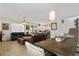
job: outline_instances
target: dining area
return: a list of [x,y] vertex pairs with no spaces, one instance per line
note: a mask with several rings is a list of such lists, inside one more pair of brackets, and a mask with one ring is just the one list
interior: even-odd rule
[[35,46],[37,46],[44,49],[44,50],[49,52],[53,55],[60,56],[74,56],[75,55],[78,42],[78,30],[76,29],[72,29],[72,28],[69,30],[69,34],[67,34],[63,37],[65,38],[60,37],[58,38],[54,38],[46,40],[39,42],[35,43]]
[[[28,56],[27,54],[30,53],[29,56],[74,56],[76,55],[75,53],[77,52],[79,57],[79,18],[78,14],[79,16],[78,10],[79,12],[78,8],[79,10],[79,4],[61,4],[63,3],[57,4],[49,3],[43,4],[45,3],[38,4],[40,3],[34,4],[36,3],[32,4],[33,3],[26,4],[28,3],[23,4],[19,3],[21,4],[15,3],[17,4],[13,3],[15,4],[3,3],[5,4],[0,4],[1,8],[2,6],[1,11],[3,12],[0,18],[1,18],[0,21],[0,47],[1,45],[0,49],[1,55],[6,55],[11,56],[9,55],[16,56]],[[63,11],[68,11],[66,12]]]

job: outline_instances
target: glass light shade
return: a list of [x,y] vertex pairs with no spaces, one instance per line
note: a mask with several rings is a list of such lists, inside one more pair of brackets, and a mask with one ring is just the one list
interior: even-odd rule
[[49,20],[51,21],[55,20],[55,11],[53,10],[52,9],[49,13]]
[[21,24],[25,25],[29,25],[29,22],[24,22]]
[[[29,23],[27,19],[26,18],[25,16],[24,19],[22,23],[24,25],[29,25]],[[27,20],[27,21],[26,22],[26,20]]]

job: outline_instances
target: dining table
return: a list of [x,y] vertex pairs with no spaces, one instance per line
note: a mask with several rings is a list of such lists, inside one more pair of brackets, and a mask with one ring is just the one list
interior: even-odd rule
[[49,39],[35,43],[34,45],[39,46],[37,47],[43,48],[43,49],[52,53],[58,56],[71,56],[75,55],[76,48],[77,44],[77,40],[75,39],[73,39],[75,38],[71,36],[67,36],[65,39],[59,42],[54,39],[56,38]]

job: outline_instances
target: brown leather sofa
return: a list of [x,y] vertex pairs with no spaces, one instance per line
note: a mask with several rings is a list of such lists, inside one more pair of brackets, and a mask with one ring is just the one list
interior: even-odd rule
[[[33,44],[34,43],[42,41],[47,39],[47,35],[46,35],[43,33],[39,33],[37,34],[33,35],[35,36],[25,36],[17,39],[20,44],[20,41],[22,45],[22,42],[24,46],[25,42],[26,41],[27,41]],[[29,38],[30,37],[32,38]]]
[[43,33],[39,33],[33,36],[32,37],[33,43],[35,43],[41,41],[46,40],[47,37],[48,36]]

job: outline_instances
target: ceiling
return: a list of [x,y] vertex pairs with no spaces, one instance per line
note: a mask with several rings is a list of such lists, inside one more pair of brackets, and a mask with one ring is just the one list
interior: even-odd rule
[[41,23],[47,23],[48,21],[48,14],[50,9],[52,9],[56,10],[56,20],[58,20],[70,17],[75,16],[79,16],[79,12],[78,14],[79,10],[79,4],[75,3],[76,4],[72,3],[73,4],[69,3],[71,4],[65,3],[60,4],[62,3],[0,3],[0,12],[1,10],[0,15],[0,20],[3,20],[1,19],[5,20],[9,20],[15,22],[22,22],[23,21],[23,17],[26,17],[26,20],[28,18],[30,22]]
[[[17,3],[19,4],[15,3],[16,4],[11,3],[13,4],[0,4],[1,6],[2,11],[1,16],[1,18],[6,19],[6,18],[13,21],[22,21],[24,16],[25,18],[26,16],[26,20],[28,18],[30,21],[35,22],[42,23],[40,22],[48,21],[48,14],[51,4],[46,4],[48,3],[44,4],[46,3],[42,4],[36,3],[25,3],[27,4],[23,3]],[[43,21],[40,21],[41,20]]]

